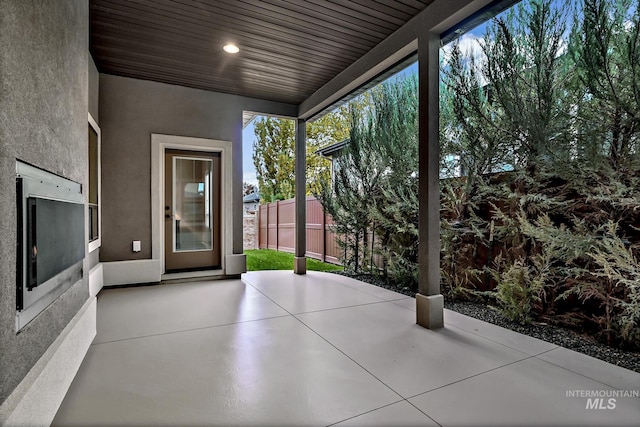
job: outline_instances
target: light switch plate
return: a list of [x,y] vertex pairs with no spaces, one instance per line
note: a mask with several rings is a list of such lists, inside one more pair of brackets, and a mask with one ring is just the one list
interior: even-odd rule
[[136,252],[140,252],[141,250],[141,241],[139,241],[135,240],[134,242],[133,240],[133,251]]

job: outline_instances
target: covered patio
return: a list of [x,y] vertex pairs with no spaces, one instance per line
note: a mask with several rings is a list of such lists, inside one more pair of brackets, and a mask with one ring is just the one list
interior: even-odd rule
[[[640,400],[611,394],[638,390],[640,374],[446,310],[440,288],[439,123],[439,48],[518,0],[274,1],[196,0],[74,0],[39,2],[3,0],[0,16],[0,81],[5,89],[0,100],[0,177],[2,181],[0,259],[0,425],[170,425],[444,425],[638,425]],[[306,271],[305,126],[350,97],[370,88],[408,62],[419,62],[419,194],[419,279],[416,299],[336,275]],[[245,117],[258,114],[296,119],[296,272],[247,272],[242,240],[242,126]],[[38,300],[37,313],[26,325],[18,326],[27,269],[26,256],[37,255],[37,247],[25,243],[18,254],[16,236],[28,234],[16,212],[17,167],[20,162],[79,185],[85,221],[72,224],[84,234],[77,263],[79,280],[64,277],[66,289],[46,304]],[[219,198],[212,258],[201,266],[167,266],[165,254],[176,252],[173,223],[179,220],[168,212],[172,179],[164,180],[172,154],[207,154],[215,164]],[[227,42],[236,42],[241,50],[235,59],[221,50]]]
[[[236,425],[287,426],[354,425],[495,426],[499,425],[610,426],[635,425],[640,417],[638,398],[615,397],[615,409],[588,409],[588,392],[611,396],[613,392],[637,389],[640,374],[445,309],[445,328],[429,330],[415,324],[415,299],[335,274],[310,272],[302,276],[286,271],[246,272],[241,280],[199,281],[144,287],[103,290],[98,299],[97,334],[53,423],[57,426],[124,425]],[[603,408],[607,408],[609,397],[604,397]]]

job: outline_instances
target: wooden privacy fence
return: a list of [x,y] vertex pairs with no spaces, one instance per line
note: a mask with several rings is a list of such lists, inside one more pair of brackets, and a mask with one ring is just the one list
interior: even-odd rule
[[[294,253],[295,247],[295,199],[284,200],[260,206],[258,211],[259,231],[259,248]],[[330,229],[333,224],[331,216],[325,213],[320,202],[314,196],[306,196],[306,256],[325,262],[340,264],[341,250],[337,242],[337,234]]]

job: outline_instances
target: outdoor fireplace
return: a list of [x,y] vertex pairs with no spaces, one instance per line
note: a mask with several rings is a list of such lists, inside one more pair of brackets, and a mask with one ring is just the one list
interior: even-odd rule
[[85,240],[84,203],[81,185],[77,183],[18,161],[16,167],[17,242],[16,289],[16,331],[20,330],[72,285],[82,278],[82,263],[85,253]]

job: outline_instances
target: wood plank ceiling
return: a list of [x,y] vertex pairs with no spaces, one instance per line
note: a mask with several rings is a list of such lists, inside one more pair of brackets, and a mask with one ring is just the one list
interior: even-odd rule
[[[90,0],[90,50],[100,72],[294,104],[298,104],[362,56],[426,7],[431,0]],[[234,42],[241,50],[233,56],[222,51],[222,45]]]

